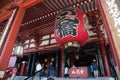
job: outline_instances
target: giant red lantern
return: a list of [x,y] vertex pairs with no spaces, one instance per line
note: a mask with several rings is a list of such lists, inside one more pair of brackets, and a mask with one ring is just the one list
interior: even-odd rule
[[[64,10],[59,13],[56,18],[55,23],[55,30],[54,32],[56,41],[61,45],[64,45],[69,42],[77,43],[81,45],[83,45],[87,42],[88,38],[88,34],[86,28],[86,23],[88,23],[86,16],[84,13],[84,12],[77,8],[71,8]],[[69,45],[73,44],[71,43],[67,44]]]

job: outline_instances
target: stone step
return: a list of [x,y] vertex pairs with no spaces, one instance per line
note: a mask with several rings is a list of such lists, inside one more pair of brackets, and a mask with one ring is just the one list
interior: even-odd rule
[[[57,77],[52,77],[54,80],[116,80],[113,78],[112,77],[98,77],[98,78],[57,78]],[[41,78],[37,78],[37,77],[31,77],[29,79],[26,80],[49,80],[47,77],[41,77]],[[23,80],[28,77],[27,76],[17,76],[14,78],[14,80]],[[9,78],[7,80],[13,80]],[[50,77],[49,77],[50,78]],[[51,80],[51,79],[50,80]]]

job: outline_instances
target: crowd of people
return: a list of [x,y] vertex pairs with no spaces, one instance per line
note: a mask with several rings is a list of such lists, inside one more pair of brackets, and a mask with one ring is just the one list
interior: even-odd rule
[[49,76],[55,76],[55,73],[53,63],[51,61],[48,65],[47,64],[44,68],[39,61],[36,63],[36,67],[35,74],[36,72],[35,76],[37,77],[44,76],[48,77]]
[[[38,60],[35,64],[35,77],[39,77],[43,76],[48,77],[52,76],[53,78],[55,75],[55,70],[52,62],[48,63],[46,66],[42,66],[40,62]],[[97,62],[94,58],[93,61],[91,64],[88,68],[89,68],[90,76],[91,77],[98,77],[99,75],[99,71],[98,67]],[[17,67],[14,67],[11,72],[12,75],[11,78],[13,80],[16,75],[17,71]],[[69,77],[69,70],[68,66],[65,66],[64,71],[64,77]],[[75,65],[71,66],[74,67],[75,67]]]
[[[36,64],[36,68],[35,72],[36,74],[35,75],[36,77],[45,76],[46,77],[55,76],[55,70],[52,62],[48,63],[46,66],[42,66],[40,62],[38,60]],[[88,66],[89,71],[90,73],[90,77],[98,77],[99,72],[98,69],[98,67],[97,62],[94,58],[93,61],[92,61],[90,66]],[[65,66],[64,71],[64,77],[69,77],[69,70],[68,66]],[[74,67],[75,67],[75,65],[71,66]]]

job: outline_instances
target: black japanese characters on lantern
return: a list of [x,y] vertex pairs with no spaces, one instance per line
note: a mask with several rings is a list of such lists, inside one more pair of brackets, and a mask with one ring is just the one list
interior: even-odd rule
[[59,13],[58,14],[55,19],[55,31],[54,29],[55,38],[58,43],[59,44],[63,46],[64,45],[65,47],[69,45],[70,42],[75,43],[72,45],[70,44],[72,46],[74,45],[74,47],[77,46],[77,47],[80,46],[76,44],[80,44],[81,46],[85,44],[86,43],[88,38],[88,33],[86,29],[85,31],[85,28],[86,16],[84,16],[85,14],[83,11],[78,8],[68,8],[64,10]]
[[65,37],[69,35],[76,36],[77,34],[77,24],[79,24],[80,23],[78,19],[75,17],[76,13],[77,12],[73,9],[68,9],[64,11],[63,11],[59,14],[57,16],[57,21],[58,21],[56,25],[57,35],[59,35],[60,39],[61,38]]

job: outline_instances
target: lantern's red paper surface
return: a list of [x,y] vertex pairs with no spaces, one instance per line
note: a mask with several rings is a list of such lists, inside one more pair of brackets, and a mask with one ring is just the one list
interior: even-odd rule
[[87,31],[85,27],[86,16],[85,16],[84,12],[77,8],[70,8],[72,9],[67,9],[59,13],[56,18],[55,23],[55,30],[54,32],[56,41],[61,45],[64,45],[66,42],[71,41],[75,41],[79,43],[80,45],[84,45],[87,41],[88,39],[88,35]]

